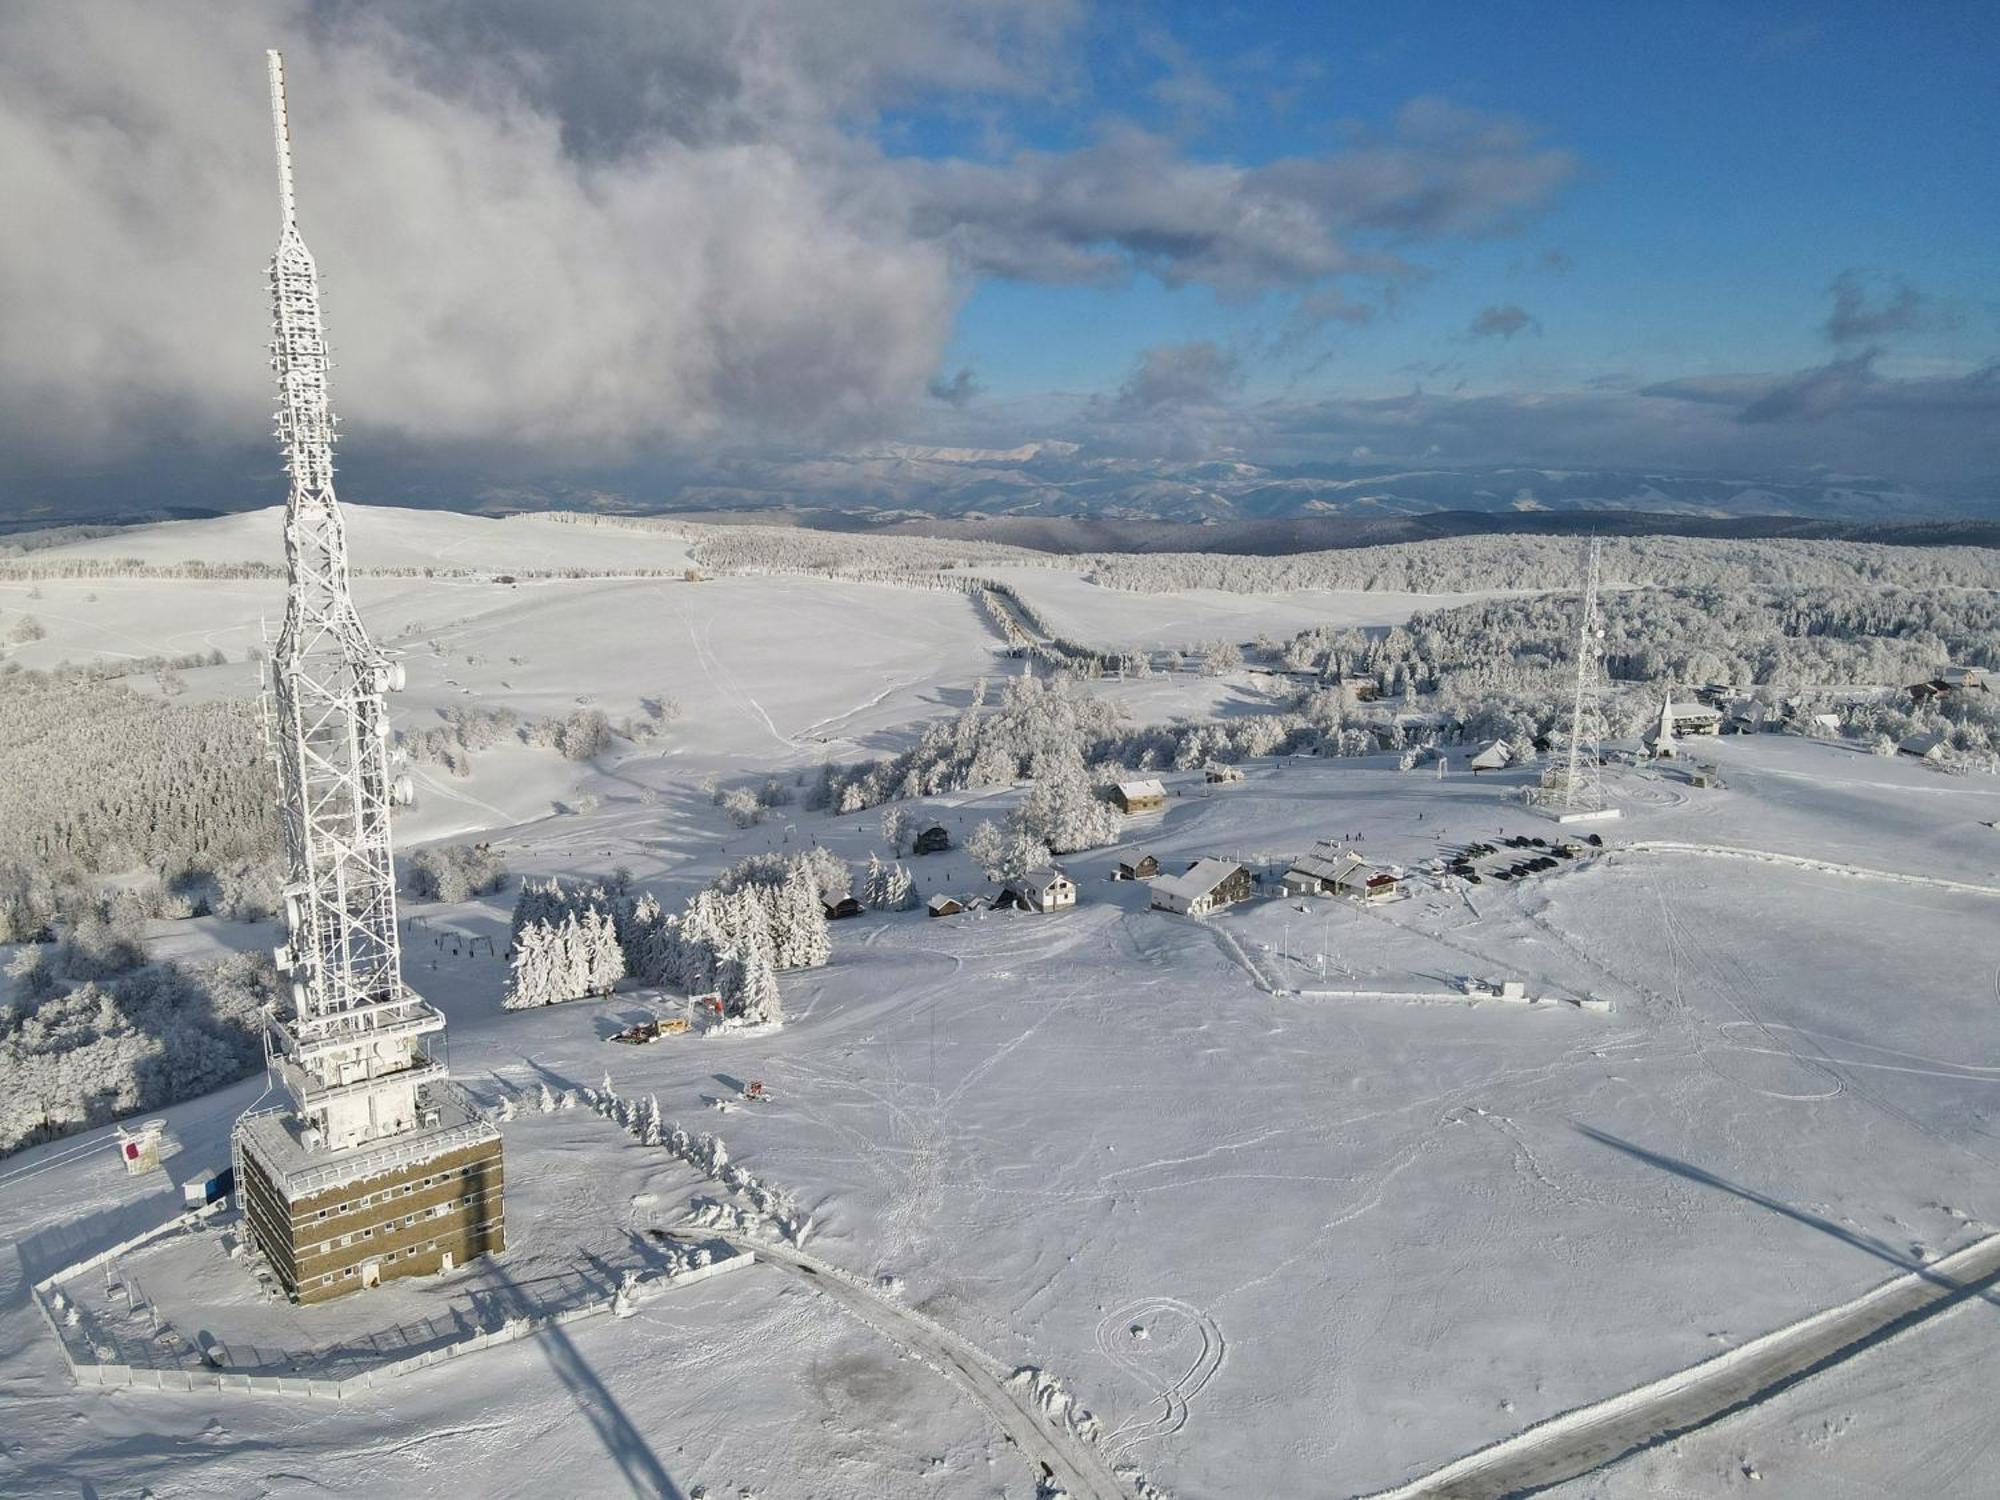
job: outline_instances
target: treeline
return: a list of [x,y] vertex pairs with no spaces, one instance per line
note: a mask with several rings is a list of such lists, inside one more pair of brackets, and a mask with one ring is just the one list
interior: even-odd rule
[[[1613,680],[1655,683],[1766,685],[1782,690],[1851,685],[1899,686],[1929,678],[1947,664],[2000,665],[2000,594],[1968,590],[1919,591],[1901,588],[1815,588],[1638,588],[1607,591],[1600,596],[1605,668]],[[1545,687],[1545,669],[1574,661],[1579,596],[1568,593],[1502,597],[1444,610],[1420,611],[1405,625],[1374,636],[1348,627],[1303,631],[1283,647],[1281,661],[1290,668],[1335,676],[1373,674],[1389,693]]]
[[[1201,587],[1249,594],[1318,590],[1436,593],[1531,589],[1576,589],[1581,583],[1583,547],[1574,539],[1514,535],[1459,538],[1277,556],[1242,556],[1195,553],[1093,554],[1074,560],[1101,586],[1138,592],[1177,592]],[[1601,573],[1606,584],[1690,588],[1902,586],[1908,588],[2000,588],[2000,553],[1977,547],[1918,548],[1832,541],[1730,540],[1661,536],[1605,539]]]

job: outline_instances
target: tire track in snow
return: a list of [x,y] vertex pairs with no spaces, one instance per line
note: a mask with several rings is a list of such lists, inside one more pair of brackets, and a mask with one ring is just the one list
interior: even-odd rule
[[[1214,1377],[1226,1355],[1226,1342],[1216,1321],[1198,1308],[1176,1298],[1149,1295],[1106,1315],[1096,1329],[1096,1346],[1108,1360],[1154,1390],[1164,1405],[1156,1416],[1132,1418],[1110,1433],[1100,1444],[1108,1455],[1116,1459],[1140,1442],[1177,1434],[1187,1426],[1190,1403]],[[1163,1384],[1146,1362],[1136,1357],[1132,1347],[1147,1319],[1157,1320],[1164,1314],[1184,1320],[1167,1342],[1170,1347],[1191,1327],[1198,1337],[1198,1347],[1190,1365],[1178,1378]],[[1148,1329],[1145,1336],[1150,1347],[1157,1337]]]
[[936,1322],[884,1296],[837,1267],[797,1248],[705,1230],[685,1232],[689,1240],[722,1240],[793,1276],[825,1295],[902,1348],[912,1352],[959,1384],[992,1416],[1006,1438],[1029,1460],[1037,1475],[1077,1500],[1130,1500],[1130,1492],[1088,1442],[1046,1422],[1010,1380],[1010,1374],[975,1345]]

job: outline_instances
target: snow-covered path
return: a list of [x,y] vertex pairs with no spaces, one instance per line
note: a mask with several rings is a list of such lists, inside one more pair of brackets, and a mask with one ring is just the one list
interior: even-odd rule
[[1795,1383],[1827,1369],[1972,1298],[1989,1295],[2000,1278],[2000,1235],[1987,1237],[1927,1267],[1889,1281],[1854,1299],[1643,1387],[1561,1415],[1402,1486],[1376,1494],[1368,1500],[1491,1500],[1532,1493],[1582,1476],[1633,1453],[1765,1401]]
[[1870,879],[1985,895],[2000,895],[1999,887],[1918,874],[1884,870],[1771,851],[1725,845],[1712,845],[1663,840],[1636,840],[1618,846],[1612,853],[1612,858],[1633,853],[1665,853],[1758,861],[1862,879]]
[[866,1287],[837,1266],[791,1246],[701,1230],[687,1235],[695,1241],[721,1239],[805,1281],[894,1342],[958,1381],[995,1420],[1006,1437],[1025,1455],[1036,1472],[1075,1500],[1129,1500],[1129,1492],[1088,1444],[1046,1423],[998,1365],[974,1345],[935,1322]]

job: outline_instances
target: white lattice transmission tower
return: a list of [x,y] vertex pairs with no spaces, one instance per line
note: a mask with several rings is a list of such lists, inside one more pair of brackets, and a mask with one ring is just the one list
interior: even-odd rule
[[408,779],[394,778],[384,694],[401,686],[402,668],[369,639],[350,596],[346,539],[333,481],[336,433],[315,263],[297,224],[282,60],[272,51],[267,62],[281,195],[281,236],[269,272],[274,311],[272,362],[277,378],[277,431],[290,480],[284,530],[288,586],[286,614],[272,654],[272,746],[279,768],[289,875],[286,904],[290,941],[280,952],[293,981],[290,1014],[271,1018],[271,1050],[311,1146],[334,1150],[410,1130],[420,1122],[422,1086],[446,1076],[425,1039],[444,1030],[443,1016],[405,986],[401,970],[390,824],[391,802],[409,800]]
[[1604,630],[1598,602],[1601,570],[1601,540],[1593,536],[1589,543],[1578,627],[1569,729],[1561,760],[1544,773],[1535,801],[1560,813],[1574,815],[1601,813],[1609,808],[1602,785],[1602,721],[1598,701],[1601,689]]

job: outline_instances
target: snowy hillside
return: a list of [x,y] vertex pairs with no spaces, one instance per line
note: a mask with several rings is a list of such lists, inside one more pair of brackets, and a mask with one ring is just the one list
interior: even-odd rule
[[[823,849],[855,869],[900,860],[921,902],[996,888],[969,851],[985,821],[1016,832],[1058,773],[1031,695],[1001,772],[961,787],[942,774],[863,811],[811,805],[825,761],[854,765],[965,737],[969,747],[1031,661],[959,589],[772,572],[687,580],[688,543],[666,532],[353,508],[356,566],[460,572],[358,579],[361,614],[409,674],[392,707],[418,797],[395,825],[402,852],[477,839],[507,868],[503,889],[454,903],[404,899],[407,978],[448,1017],[451,1071],[503,1124],[510,1248],[494,1259],[303,1309],[259,1290],[225,1213],[61,1280],[62,1270],[175,1214],[178,1180],[227,1157],[230,1122],[265,1093],[262,1074],[160,1109],[179,1154],[128,1178],[103,1124],[0,1158],[0,1494],[485,1494],[1050,1500],[1040,1463],[1083,1498],[1497,1494],[1530,1473],[1567,1498],[1755,1493],[1989,1494],[1976,1428],[1997,1362],[1975,1306],[1929,1305],[1892,1339],[1850,1309],[1810,1352],[1828,1368],[1797,1385],[1708,1372],[1611,1414],[1698,1429],[1612,1465],[1564,1426],[1463,1489],[1424,1476],[1568,1411],[1614,1400],[1862,1297],[2000,1232],[1990,1037],[2000,937],[2000,780],[1875,752],[1857,732],[1705,738],[1678,762],[1607,768],[1619,820],[1560,828],[1521,804],[1542,763],[1476,775],[1439,697],[1342,693],[1315,664],[1304,708],[1279,659],[1064,682],[1073,721],[1228,728],[1286,715],[1316,724],[1327,754],[1244,756],[1231,780],[1164,759],[1123,773],[1163,782],[1164,807],[1111,819],[1114,841],[1057,854],[1077,903],[1057,910],[870,910],[830,924],[831,963],[781,976],[785,1025],[613,1043],[634,1022],[693,1014],[684,994],[627,980],[608,998],[505,1011],[510,916],[522,878],[624,879],[673,908],[748,858]],[[254,696],[254,647],[283,604],[275,579],[171,577],[180,562],[279,562],[276,512],[141,529],[51,550],[86,576],[0,579],[0,630],[21,673],[146,661],[120,688],[192,708]],[[1075,568],[987,564],[1051,631],[1113,654],[1319,633],[1320,653],[1358,652],[1416,614],[1514,594],[1515,578],[1476,594],[1104,589]],[[218,912],[149,914],[140,958],[194,965],[270,949],[273,923]],[[1146,854],[1169,876],[1206,857],[1253,872],[1257,893],[1202,919],[1152,909],[1147,881],[1113,877]],[[1275,894],[1274,877],[1324,839],[1401,878],[1388,900]],[[60,1351],[95,1339],[124,1366],[241,1374],[243,1389],[78,1389]],[[647,1121],[707,1135],[810,1228],[778,1232],[716,1168],[647,1137]],[[477,1334],[495,1346],[320,1396],[308,1384]],[[0,999],[12,1024],[42,1002],[31,959],[61,942],[0,949]],[[758,1264],[679,1283],[680,1238],[753,1249]],[[601,712],[605,732],[576,757],[547,726]],[[601,1305],[605,1313],[499,1340],[511,1322]],[[18,1078],[41,1056],[27,1030],[0,1036]],[[1478,883],[1441,873],[1444,860],[1482,843]],[[908,836],[935,824],[951,848],[916,856]],[[57,1275],[74,1323],[33,1285]],[[1494,693],[1527,691],[1483,657]],[[1572,835],[1575,853],[1513,872]]]

